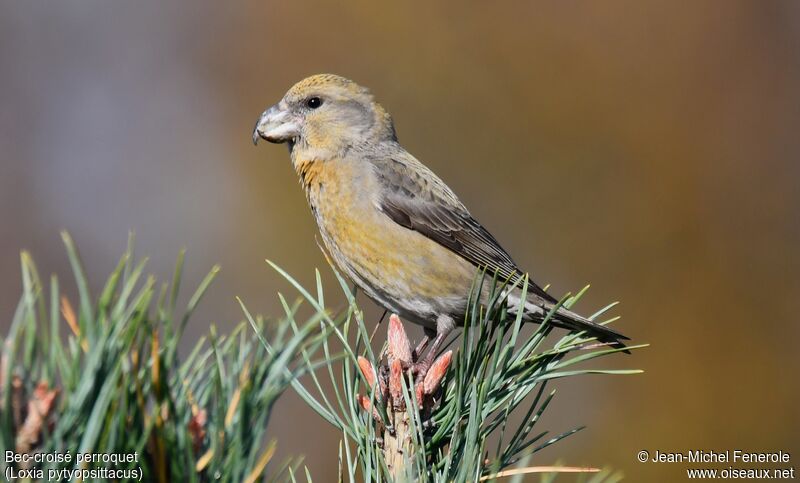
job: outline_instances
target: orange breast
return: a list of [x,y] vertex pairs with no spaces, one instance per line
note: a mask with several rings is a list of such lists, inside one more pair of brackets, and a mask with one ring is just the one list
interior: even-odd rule
[[375,202],[378,186],[370,171],[371,167],[352,162],[336,160],[332,161],[313,161],[297,163],[297,169],[327,248],[339,267],[367,291],[378,290],[395,299],[413,299],[422,302],[440,297],[456,299],[466,297],[476,272],[473,266],[446,248],[418,233],[396,224],[378,209]]

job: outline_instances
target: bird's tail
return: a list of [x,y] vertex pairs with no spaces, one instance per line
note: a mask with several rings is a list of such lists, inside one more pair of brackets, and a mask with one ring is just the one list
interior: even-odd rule
[[[598,341],[617,347],[626,347],[622,340],[629,340],[629,338],[619,332],[604,325],[599,324],[564,307],[559,307],[549,322],[554,326],[572,331],[583,331],[591,336],[596,337]],[[511,293],[508,297],[509,312],[515,313],[521,307],[523,311],[523,320],[541,323],[555,305],[536,296],[530,297],[521,304],[519,294]]]

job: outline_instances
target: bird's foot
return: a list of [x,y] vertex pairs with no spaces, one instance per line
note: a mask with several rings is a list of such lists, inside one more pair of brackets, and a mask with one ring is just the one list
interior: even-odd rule
[[412,359],[415,361],[419,361],[422,354],[425,350],[431,340],[431,336],[426,333],[415,348],[412,353]]
[[452,351],[447,351],[439,357],[435,358],[437,351],[431,349],[422,359],[410,365],[411,372],[414,378],[414,387],[417,388],[418,398],[423,394],[429,395],[436,392],[452,360]]
[[428,372],[432,366],[432,362],[433,361],[426,357],[421,360],[417,362],[410,364],[410,369],[416,383],[423,381]]
[[[424,341],[412,352],[410,342],[406,335],[399,317],[393,314],[390,318],[385,364],[375,365],[363,357],[358,357],[358,365],[368,387],[377,390],[375,401],[395,409],[401,409],[405,407],[406,396],[403,387],[408,387],[413,393],[416,401],[420,408],[430,408],[436,401],[435,396],[441,389],[442,380],[452,360],[452,351],[448,351],[437,358],[442,337],[438,336],[424,356],[419,357],[429,341]],[[378,413],[372,406],[372,401],[366,396],[358,395],[358,402],[365,411],[372,412],[374,418],[381,419]],[[413,380],[408,379],[409,372]]]

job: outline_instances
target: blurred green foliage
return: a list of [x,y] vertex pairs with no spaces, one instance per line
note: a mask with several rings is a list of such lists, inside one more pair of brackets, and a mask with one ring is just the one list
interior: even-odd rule
[[[266,329],[262,319],[252,321],[258,337],[247,324],[240,324],[227,336],[218,335],[213,326],[208,337],[202,337],[184,360],[177,349],[190,318],[219,268],[212,269],[181,311],[176,308],[183,271],[183,253],[179,257],[172,282],[159,285],[152,276],[143,279],[146,260],[136,262],[131,245],[97,297],[90,293],[79,256],[70,236],[63,235],[78,287],[79,303],[76,311],[61,292],[55,275],[46,288],[29,254],[22,253],[23,294],[2,350],[2,398],[0,402],[0,435],[2,446],[19,454],[30,453],[70,454],[72,461],[51,461],[40,464],[11,463],[16,469],[65,470],[137,470],[144,481],[258,481],[274,454],[276,441],[266,442],[267,427],[276,398],[307,368],[298,365],[301,356],[312,357],[329,331],[318,326],[318,316],[299,324],[293,319],[278,320],[267,332],[274,349],[268,352],[258,339]],[[137,454],[135,463],[77,462],[77,454]],[[284,474],[290,463],[273,466],[274,475]],[[10,463],[3,457],[3,470]],[[89,481],[105,477],[83,477]],[[288,326],[298,329],[289,335]]]

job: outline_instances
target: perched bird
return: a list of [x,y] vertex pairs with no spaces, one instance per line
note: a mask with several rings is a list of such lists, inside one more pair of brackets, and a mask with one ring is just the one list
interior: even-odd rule
[[[449,187],[398,142],[392,118],[364,87],[340,76],[320,73],[296,83],[278,103],[262,113],[254,129],[253,142],[261,138],[273,143],[287,143],[293,165],[299,177],[327,250],[338,267],[371,298],[386,309],[425,327],[425,337],[418,348],[417,354],[433,339],[430,350],[419,361],[420,371],[426,371],[448,333],[463,321],[470,292],[479,268],[513,283],[525,274],[496,240],[470,213]],[[522,310],[524,320],[541,321],[558,301],[534,283],[529,282],[526,300],[521,300],[521,291],[517,289],[508,294],[510,312]],[[553,325],[576,331],[584,331],[601,341],[618,344],[624,335],[561,307],[552,320]]]

